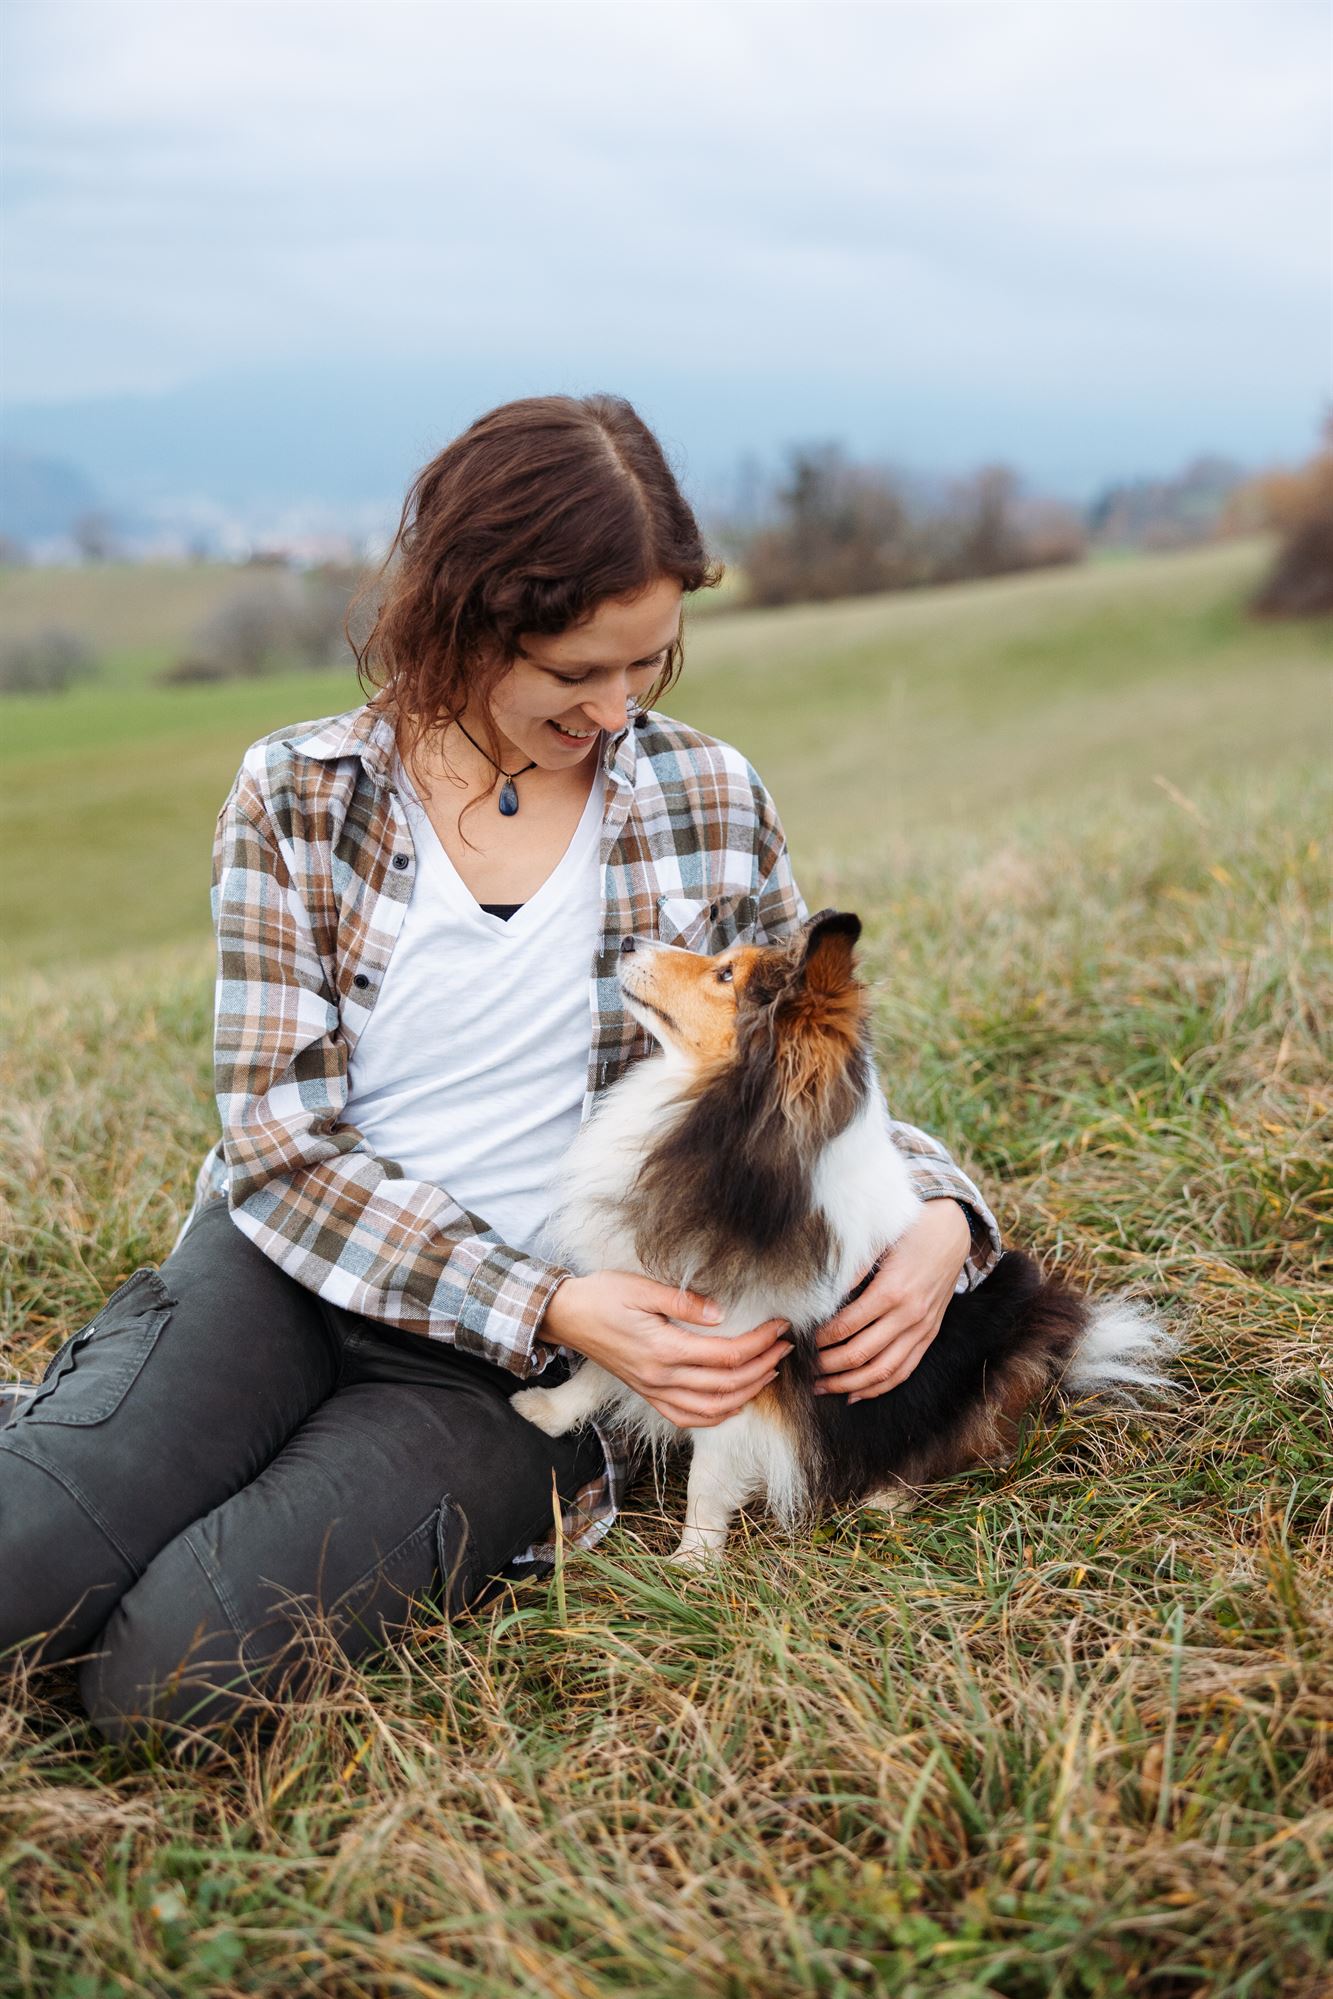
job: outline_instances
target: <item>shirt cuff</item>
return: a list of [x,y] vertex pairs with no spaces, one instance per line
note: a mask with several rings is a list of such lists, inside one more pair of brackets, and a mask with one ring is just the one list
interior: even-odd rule
[[[980,1284],[999,1259],[1003,1247],[997,1223],[978,1192],[968,1182],[965,1190],[939,1174],[940,1161],[923,1159],[909,1160],[909,1164],[927,1169],[913,1175],[915,1190],[922,1200],[948,1198],[957,1201],[967,1218],[971,1239],[971,1247],[955,1287],[956,1293],[970,1290]],[[960,1180],[964,1178],[957,1168],[952,1168]]]
[[526,1380],[541,1372],[560,1349],[537,1338],[537,1332],[549,1301],[571,1270],[529,1256],[511,1246],[499,1244],[490,1248],[478,1263],[469,1280],[457,1318],[458,1331],[468,1336],[455,1340],[458,1345]]

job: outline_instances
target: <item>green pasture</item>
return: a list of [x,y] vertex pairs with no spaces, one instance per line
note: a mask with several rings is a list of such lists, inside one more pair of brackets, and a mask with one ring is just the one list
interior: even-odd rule
[[[907,855],[946,840],[1003,837],[1051,808],[1101,797],[1132,813],[1170,787],[1315,757],[1328,726],[1330,639],[1326,630],[1251,622],[1242,602],[1268,555],[1262,544],[1229,545],[1194,553],[814,606],[716,616],[687,610],[687,666],[663,706],[743,748],[764,776],[782,811],[799,873],[837,878],[848,862],[900,865]],[[105,652],[104,677],[61,696],[12,698],[0,704],[0,824],[5,926],[13,967],[56,967],[206,937],[213,821],[248,742],[271,729],[354,705],[361,697],[353,672],[294,672],[212,686],[160,687],[152,679],[234,570],[11,572],[0,581],[0,609],[15,627],[57,616]],[[156,641],[146,607],[160,591],[163,610]]]
[[[1333,1377],[1330,1348],[1329,626],[1253,624],[1242,605],[1266,552],[1256,544],[896,597],[701,620],[669,709],[743,746],[779,799],[805,893],[860,910],[881,1067],[894,1111],[939,1133],[984,1186],[1006,1231],[1076,1283],[1152,1297],[1182,1335],[1176,1396],[1142,1413],[1084,1404],[1034,1423],[1014,1465],[949,1481],[904,1517],[854,1512],[791,1542],[754,1517],[717,1573],[685,1576],[665,1566],[682,1485],[641,1489],[599,1552],[565,1559],[555,1579],[451,1624],[426,1600],[388,1652],[291,1703],[270,1746],[237,1745],[206,1770],[104,1746],[84,1721],[68,1664],[17,1674],[0,1695],[0,1994],[40,1999],[281,1995],[577,1999],[1326,1999],[1333,1942]],[[4,706],[8,977],[0,1007],[0,1362],[27,1377],[127,1273],[167,1254],[215,1118],[209,1087],[208,849],[214,814],[245,744],[263,730],[351,702],[351,683],[295,677],[214,690],[158,690],[126,663],[120,686]]]

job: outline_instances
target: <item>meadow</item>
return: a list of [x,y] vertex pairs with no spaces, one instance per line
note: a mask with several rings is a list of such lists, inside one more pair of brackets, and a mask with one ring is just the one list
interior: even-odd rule
[[[894,1112],[939,1133],[985,1188],[1005,1230],[1075,1282],[1154,1298],[1182,1335],[1176,1396],[1143,1413],[1083,1404],[1033,1425],[1011,1467],[952,1480],[904,1516],[848,1514],[796,1543],[749,1519],[721,1571],[688,1577],[663,1566],[682,1491],[643,1489],[598,1552],[564,1558],[554,1579],[450,1624],[427,1601],[389,1651],[288,1708],[273,1739],[200,1770],[102,1745],[82,1717],[67,1665],[16,1674],[0,1699],[0,1992],[38,1999],[281,1993],[750,1999],[750,1995],[1308,1999],[1333,1990],[1333,1373],[1329,1363],[1329,623],[1256,623],[1243,607],[1268,551],[1247,543],[937,591],[693,620],[685,675],[663,707],[744,747],[778,799],[806,899],[860,911],[882,1073]],[[28,1377],[121,1278],[167,1251],[210,1138],[208,869],[212,822],[246,742],[271,727],[352,705],[351,677],[298,674],[216,688],[155,687],[185,597],[154,623],[144,574],[67,579],[60,621],[88,613],[108,650],[105,679],[57,700],[5,703],[3,844],[9,976],[3,998],[3,1372]]]

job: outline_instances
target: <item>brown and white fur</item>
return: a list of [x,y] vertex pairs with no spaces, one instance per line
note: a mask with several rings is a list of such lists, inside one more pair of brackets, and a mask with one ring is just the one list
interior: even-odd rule
[[[853,972],[857,917],[825,909],[780,946],[735,946],[714,958],[638,939],[624,943],[618,971],[627,1009],[657,1037],[661,1051],[626,1072],[580,1129],[561,1168],[562,1198],[547,1223],[548,1251],[578,1273],[607,1268],[636,1271],[716,1300],[725,1316],[709,1334],[733,1338],[776,1316],[790,1322],[794,1346],[774,1380],[734,1417],[687,1433],[693,1446],[680,1560],[720,1551],[736,1510],[759,1496],[787,1527],[839,1506],[898,1503],[929,1481],[1011,1453],[1022,1418],[1051,1394],[1166,1385],[1156,1365],[1174,1343],[1144,1308],[1116,1298],[1097,1304],[1051,1281],[1023,1254],[1007,1251],[977,1288],[954,1295],[936,1337],[906,1382],[849,1407],[843,1395],[814,1396],[819,1354],[813,1338],[874,1262],[911,1225],[922,1205],[890,1134],[869,1051],[866,989]],[[598,1416],[660,1448],[682,1433],[618,1378],[586,1359],[560,1387],[520,1391],[512,1407],[553,1436]]]

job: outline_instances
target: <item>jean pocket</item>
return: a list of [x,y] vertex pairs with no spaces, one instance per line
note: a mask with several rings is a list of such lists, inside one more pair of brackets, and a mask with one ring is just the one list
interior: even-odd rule
[[54,1357],[20,1419],[26,1423],[96,1424],[114,1413],[141,1370],[175,1304],[156,1268],[146,1266],[136,1271],[111,1296],[91,1322],[74,1333]]

